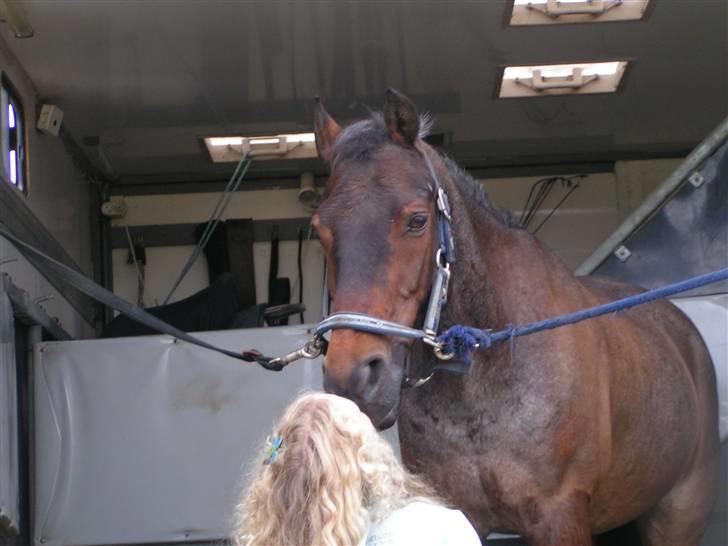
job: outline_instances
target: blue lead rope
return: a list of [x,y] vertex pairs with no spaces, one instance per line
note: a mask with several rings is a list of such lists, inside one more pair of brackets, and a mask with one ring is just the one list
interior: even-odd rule
[[442,343],[443,351],[456,354],[457,359],[469,364],[473,353],[477,349],[487,349],[496,343],[522,336],[571,324],[610,313],[615,313],[636,306],[709,284],[728,279],[728,268],[720,270],[692,278],[666,286],[650,290],[605,304],[564,315],[516,327],[510,326],[497,332],[459,325],[453,326],[438,336],[437,341]]

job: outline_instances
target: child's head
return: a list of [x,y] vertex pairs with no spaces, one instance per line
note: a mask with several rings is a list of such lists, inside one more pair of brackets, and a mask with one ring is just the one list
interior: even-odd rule
[[430,495],[429,489],[403,469],[397,460],[390,445],[379,436],[370,421],[353,402],[338,396],[320,393],[309,393],[301,396],[291,404],[273,431],[253,482],[238,507],[238,519],[234,538],[238,544],[277,544],[283,545],[316,544],[358,544],[364,537],[371,520],[405,503],[410,497]]

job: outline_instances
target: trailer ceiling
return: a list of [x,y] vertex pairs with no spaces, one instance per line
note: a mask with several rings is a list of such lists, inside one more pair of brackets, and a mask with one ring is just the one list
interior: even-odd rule
[[[311,98],[323,96],[328,109],[340,122],[358,117],[381,104],[385,87],[392,86],[410,95],[437,119],[437,129],[452,134],[451,154],[469,166],[679,154],[691,148],[722,120],[728,107],[726,2],[710,0],[673,1],[653,0],[647,19],[639,22],[510,27],[504,24],[510,1],[454,2],[366,2],[105,1],[29,0],[24,3],[36,36],[23,40],[15,39],[3,24],[3,38],[34,81],[42,100],[59,105],[65,112],[64,125],[77,140],[97,135],[113,168],[127,181],[157,174],[214,178],[232,169],[231,165],[212,165],[199,139],[209,135],[281,133],[311,130]],[[539,63],[634,59],[620,91],[616,94],[518,99],[495,99],[499,65]],[[305,165],[290,165],[291,173]]]

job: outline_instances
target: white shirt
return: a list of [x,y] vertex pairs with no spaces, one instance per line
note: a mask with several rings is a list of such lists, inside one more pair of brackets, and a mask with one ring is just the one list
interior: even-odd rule
[[370,529],[363,546],[481,546],[481,542],[476,532],[461,511],[446,508],[442,506],[420,501],[414,501],[392,513]]

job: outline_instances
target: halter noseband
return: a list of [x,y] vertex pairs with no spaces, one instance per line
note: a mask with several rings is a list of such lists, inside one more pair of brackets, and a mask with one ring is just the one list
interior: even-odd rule
[[[452,217],[448,198],[441,185],[428,155],[422,150],[433,184],[433,193],[436,199],[439,242],[439,246],[435,253],[435,265],[436,269],[422,329],[413,328],[365,314],[352,312],[338,312],[332,314],[320,322],[315,331],[312,346],[319,348],[319,352],[323,351],[326,343],[323,336],[327,331],[339,329],[350,329],[378,335],[420,340],[431,347],[436,357],[442,361],[450,361],[455,354],[443,351],[442,345],[436,340],[442,310],[447,301],[451,265],[454,261],[454,245],[451,226]],[[403,387],[419,387],[430,379],[436,370],[443,370],[461,372],[465,370],[453,363],[446,366],[444,364],[434,366],[432,372],[424,378],[415,379],[407,375],[403,378]]]

